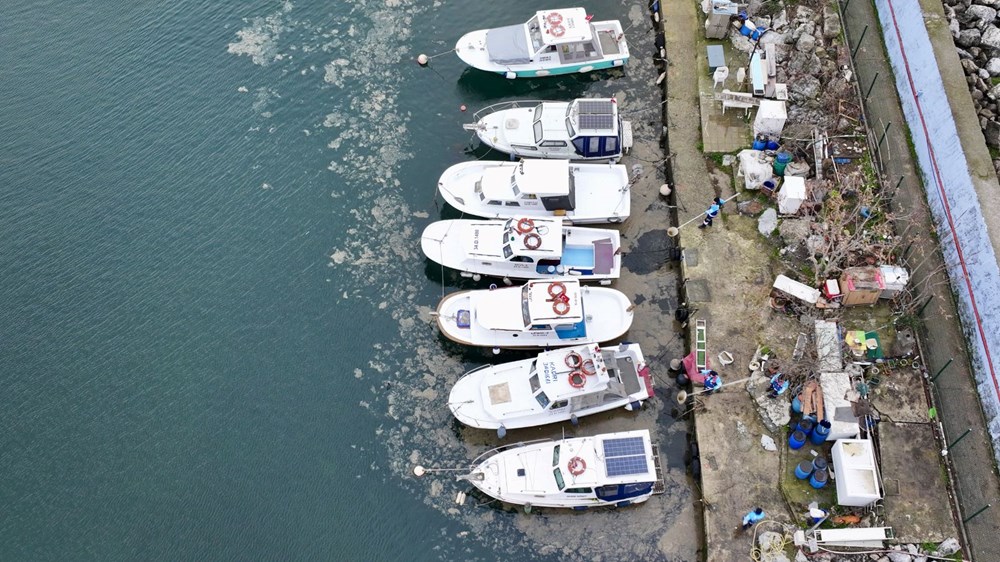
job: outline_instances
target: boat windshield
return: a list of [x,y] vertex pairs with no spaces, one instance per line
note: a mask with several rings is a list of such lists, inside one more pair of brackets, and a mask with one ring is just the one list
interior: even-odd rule
[[530,302],[529,295],[529,285],[522,286],[521,302],[521,306],[523,322],[525,326],[531,325],[531,318],[529,306]]
[[535,397],[540,406],[544,409],[550,404],[550,400],[544,391],[540,391]]
[[572,123],[571,112],[572,112],[573,104],[569,104],[566,111],[566,119],[565,117],[567,131],[568,135],[571,140],[575,135],[575,130]]
[[557,466],[559,461],[560,455],[560,444],[559,446],[558,444],[554,446],[553,451],[553,456],[552,465],[553,467]]
[[553,469],[553,473],[558,489],[561,491],[565,489],[565,482],[560,468],[557,467]]
[[533,49],[533,52],[537,52],[543,45],[540,27],[538,23],[537,15],[527,21],[526,25],[529,31],[529,34]]
[[543,125],[541,120],[543,109],[543,104],[538,104],[535,109],[533,121],[533,125],[534,139],[536,144],[541,142],[543,135]]
[[536,374],[529,378],[529,383],[532,394],[540,389],[540,385],[539,376]]

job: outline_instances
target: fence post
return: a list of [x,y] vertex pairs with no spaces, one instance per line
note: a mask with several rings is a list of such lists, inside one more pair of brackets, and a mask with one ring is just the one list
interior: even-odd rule
[[886,138],[887,132],[891,126],[892,122],[888,122],[877,144],[876,151],[880,150],[880,148],[882,143],[885,139]]
[[944,366],[942,366],[940,370],[931,378],[931,382],[934,382],[945,370],[953,361],[953,358],[949,358],[949,359]]
[[947,449],[950,450],[956,445],[965,437],[971,432],[971,428],[968,428],[966,431],[957,438],[950,444],[948,445]]
[[864,97],[864,101],[868,102],[867,101],[877,80],[879,76],[879,72],[876,72],[875,76],[874,76],[868,89]]
[[964,524],[988,509],[991,507],[991,504],[987,504],[971,515],[963,520],[962,523]]
[[866,25],[851,56],[853,59],[856,55],[862,44],[867,31],[870,26]]

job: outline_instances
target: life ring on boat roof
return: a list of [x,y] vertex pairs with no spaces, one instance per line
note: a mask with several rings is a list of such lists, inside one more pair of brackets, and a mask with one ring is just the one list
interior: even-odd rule
[[583,388],[586,384],[586,376],[580,371],[574,371],[569,374],[568,379],[569,384],[574,388],[578,389]]
[[568,302],[561,300],[557,300],[559,301],[554,302],[552,307],[553,311],[556,315],[561,316],[566,315],[570,310],[570,306]]
[[572,458],[568,461],[567,468],[571,475],[576,476],[582,475],[586,470],[586,464],[585,460],[578,456]]
[[524,236],[523,243],[526,249],[531,250],[535,250],[539,249],[542,243],[542,239],[540,235],[534,232],[530,232]]
[[546,20],[550,25],[555,26],[561,24],[564,18],[557,12],[551,12],[546,16]]
[[581,362],[579,366],[580,371],[589,376],[596,374],[597,370],[595,363],[593,359],[588,359]]
[[565,28],[561,25],[553,25],[550,29],[550,33],[555,37],[562,37],[565,33]]
[[526,234],[534,230],[534,221],[529,218],[522,218],[517,221],[516,228],[519,234]]
[[583,360],[582,355],[575,351],[570,351],[565,358],[565,362],[566,366],[572,369],[577,369],[582,366]]
[[548,286],[548,292],[549,296],[554,298],[562,296],[566,293],[566,287],[564,283],[556,281],[552,283]]

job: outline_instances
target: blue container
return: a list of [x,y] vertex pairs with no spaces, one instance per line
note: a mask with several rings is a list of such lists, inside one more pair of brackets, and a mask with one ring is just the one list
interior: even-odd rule
[[809,479],[809,483],[813,488],[818,489],[824,488],[828,481],[828,474],[826,470],[818,470],[813,472]]
[[807,436],[811,435],[812,432],[815,425],[814,421],[807,417],[803,417],[798,423],[796,429],[803,432]]
[[762,26],[751,31],[750,37],[751,40],[759,40],[763,34],[767,31],[767,27]]
[[751,35],[752,31],[750,27],[744,22],[740,29],[741,36],[742,35],[748,37]]
[[762,187],[765,192],[769,195],[776,189],[776,183],[772,180],[767,180],[762,183]]
[[780,147],[778,142],[773,140],[769,140],[766,144],[766,150],[776,150]]
[[819,471],[821,470],[826,471],[828,467],[828,464],[825,458],[821,457],[816,457],[811,464],[813,471]]
[[754,150],[763,150],[766,148],[767,144],[763,139],[756,139],[753,141],[752,148]]
[[801,402],[798,397],[794,397],[792,401],[791,408],[794,413],[798,414],[802,412],[802,407]]
[[807,479],[812,475],[813,471],[813,466],[810,461],[806,460],[799,463],[795,468],[794,472],[797,479],[803,480]]
[[800,430],[796,429],[789,437],[789,447],[793,450],[799,449],[804,446],[807,439],[806,434]]
[[811,442],[815,445],[822,445],[825,441],[830,432],[830,422],[824,420],[815,426],[810,437]]
[[782,152],[777,154],[776,158],[773,164],[774,173],[780,176],[783,176],[785,169],[787,165],[792,159],[792,155],[786,152]]

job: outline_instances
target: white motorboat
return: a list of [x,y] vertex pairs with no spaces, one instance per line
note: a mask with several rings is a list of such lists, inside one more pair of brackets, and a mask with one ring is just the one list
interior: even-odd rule
[[578,99],[571,102],[551,101],[519,101],[498,103],[479,110],[474,115],[474,123],[464,125],[464,129],[474,131],[482,143],[499,151],[522,157],[586,160],[603,159],[616,161],[633,145],[631,123],[620,118],[615,98],[590,99]]
[[523,160],[519,162],[502,162],[477,160],[453,165],[443,173],[438,182],[439,191],[449,204],[462,212],[485,218],[540,217],[561,217],[572,224],[595,223],[621,223],[630,215],[630,186],[626,166],[614,164],[577,164],[564,160]]
[[654,495],[665,491],[657,447],[652,443],[648,429],[576,438],[567,438],[557,441],[547,440],[513,444],[488,451],[474,460],[472,471],[458,478],[470,482],[486,495],[511,504],[539,507],[568,508],[580,510],[603,506],[623,507],[644,502]]
[[495,348],[528,348],[568,346],[585,343],[610,341],[621,336],[630,328],[633,318],[633,306],[626,295],[611,288],[582,286],[576,278],[561,278],[554,280],[532,280],[521,286],[506,287],[456,292],[443,298],[437,308],[437,324],[445,336],[459,343]]
[[478,69],[502,75],[509,79],[578,73],[623,66],[629,60],[629,51],[621,24],[616,20],[592,22],[583,7],[539,11],[527,22],[515,25],[469,32],[459,39],[455,48],[457,54],[467,64]]
[[530,279],[574,276],[583,281],[594,280],[607,284],[619,277],[621,264],[620,247],[620,234],[614,230],[569,226],[564,226],[561,218],[538,218],[517,217],[505,220],[446,220],[433,223],[424,230],[421,239],[422,250],[428,258],[447,267],[461,271],[464,276],[488,275],[506,278]]
[[637,343],[624,343],[618,346],[601,348],[597,343],[543,352],[534,358],[497,365],[487,365],[468,372],[453,386],[449,399],[449,407],[456,418],[466,425],[486,429],[515,429],[560,422],[622,407],[631,411],[639,408],[653,393],[652,375]]

